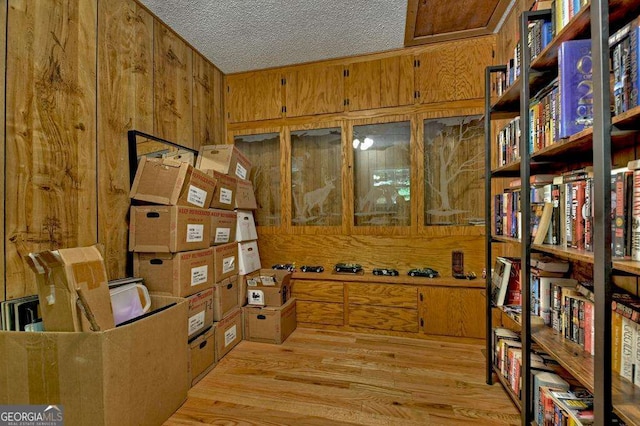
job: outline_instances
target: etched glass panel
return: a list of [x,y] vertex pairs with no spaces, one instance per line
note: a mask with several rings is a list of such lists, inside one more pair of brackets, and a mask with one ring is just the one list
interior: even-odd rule
[[484,225],[484,126],[480,115],[432,119],[424,120],[425,178],[425,225]]
[[411,127],[409,121],[391,123],[353,126],[354,174],[354,198],[355,226],[410,226],[410,170],[410,149]]
[[280,133],[267,133],[254,135],[236,136],[234,142],[237,148],[248,157],[252,164],[250,179],[252,181],[258,209],[254,212],[254,219],[257,226],[275,226],[280,225],[281,201],[280,185],[281,181],[280,164]]
[[341,144],[341,128],[327,128],[325,129],[291,131],[291,146],[292,152],[291,169],[292,221],[294,226],[339,226],[342,222],[341,163],[342,159]]

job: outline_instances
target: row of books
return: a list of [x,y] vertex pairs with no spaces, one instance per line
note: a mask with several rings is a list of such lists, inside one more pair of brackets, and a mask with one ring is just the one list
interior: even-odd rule
[[498,147],[497,153],[498,159],[498,165],[503,166],[518,161],[520,158],[519,150],[521,129],[520,131],[520,117],[516,117],[498,131],[497,135]]
[[638,71],[638,59],[640,52],[640,46],[639,42],[640,32],[640,15],[610,36],[609,43],[611,66],[613,73],[613,109],[615,114],[620,114],[640,104],[640,100],[638,94],[638,90],[640,86],[640,75]]

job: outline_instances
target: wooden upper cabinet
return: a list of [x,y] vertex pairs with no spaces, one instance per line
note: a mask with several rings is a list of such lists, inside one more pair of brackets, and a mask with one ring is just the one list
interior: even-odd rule
[[419,93],[418,99],[421,104],[483,98],[484,94],[484,73],[485,67],[492,64],[493,60],[492,56],[494,43],[494,37],[490,36],[440,44],[429,47],[415,56],[418,65],[415,69],[416,88]]
[[408,105],[414,103],[414,59],[412,55],[401,55],[392,57],[375,60],[353,63],[348,66],[348,72],[346,81],[347,99],[347,106],[350,111],[354,111]]
[[193,135],[194,144],[193,148],[198,149],[200,146],[224,143],[221,130],[223,121],[220,112],[222,111],[221,98],[219,94],[222,91],[221,82],[222,77],[220,72],[203,57],[194,50],[193,55]]
[[344,104],[345,98],[344,93],[344,75],[345,67],[341,64],[335,65],[313,65],[291,68],[285,71],[286,117],[292,117],[341,112],[345,109]]
[[226,76],[226,101],[227,119],[231,123],[275,119],[282,117],[282,94],[283,87],[281,71],[259,71]]

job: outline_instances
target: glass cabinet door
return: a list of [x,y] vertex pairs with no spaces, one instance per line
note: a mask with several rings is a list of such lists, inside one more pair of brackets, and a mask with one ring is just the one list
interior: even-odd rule
[[340,226],[342,222],[342,200],[341,163],[342,159],[341,142],[341,128],[325,128],[323,129],[291,131],[291,185],[292,207],[292,222],[294,226]]
[[280,133],[266,133],[264,134],[234,136],[234,142],[236,146],[252,163],[251,179],[253,186],[258,208],[254,213],[254,218],[257,226],[280,226],[281,200],[280,186],[281,181],[280,164]]
[[484,131],[483,122],[480,116],[467,116],[423,120],[424,129],[425,217],[425,225],[484,225]]
[[353,126],[354,174],[354,202],[355,226],[410,226],[410,181],[411,171],[410,150],[411,126],[409,121]]

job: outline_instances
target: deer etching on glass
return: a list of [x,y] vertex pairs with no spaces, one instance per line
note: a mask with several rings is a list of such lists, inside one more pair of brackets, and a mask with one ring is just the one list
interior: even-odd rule
[[320,215],[324,215],[323,206],[326,200],[330,193],[335,187],[334,183],[336,178],[330,180],[324,179],[325,184],[324,186],[309,192],[305,193],[303,196],[303,212],[307,217],[311,215],[311,213],[314,208],[318,208]]

